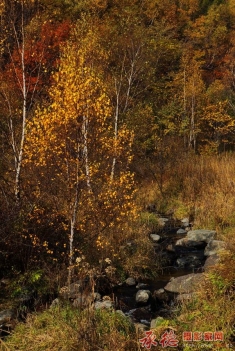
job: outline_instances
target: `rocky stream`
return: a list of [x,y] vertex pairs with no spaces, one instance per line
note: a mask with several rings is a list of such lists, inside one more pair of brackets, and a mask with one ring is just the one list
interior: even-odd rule
[[[191,298],[195,292],[198,284],[200,285],[204,278],[204,274],[210,266],[215,265],[219,259],[219,251],[225,247],[225,243],[216,239],[216,231],[200,229],[193,230],[188,218],[176,222],[169,218],[161,216],[156,213],[161,228],[158,232],[150,233],[150,239],[156,253],[162,255],[162,259],[168,263],[161,273],[155,281],[137,281],[132,277],[127,278],[125,282],[120,285],[113,287],[112,293],[103,297],[99,291],[85,295],[80,281],[71,284],[70,288],[66,287],[62,288],[57,298],[53,300],[50,308],[59,304],[65,298],[70,300],[74,307],[81,306],[85,306],[89,303],[92,303],[96,309],[101,308],[113,308],[123,314],[130,317],[137,327],[143,331],[155,326],[157,318],[166,318],[176,311],[180,302]],[[4,308],[0,312],[0,332],[2,337],[7,335],[14,328],[15,322],[21,318],[17,310]],[[20,302],[21,308],[29,302],[30,297],[27,297]],[[6,283],[3,278],[0,283],[2,291]],[[127,243],[127,245],[132,245],[132,243]]]

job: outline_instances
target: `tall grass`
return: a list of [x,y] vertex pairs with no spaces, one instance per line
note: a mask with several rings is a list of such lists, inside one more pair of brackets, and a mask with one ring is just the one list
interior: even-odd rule
[[113,351],[134,351],[138,349],[135,331],[132,323],[124,316],[113,311],[103,310],[87,310],[81,311],[67,307],[50,310],[47,310],[42,313],[29,316],[25,324],[19,324],[12,335],[6,339],[2,346],[1,350],[14,351],[92,351],[106,350]]
[[158,184],[153,182],[146,183],[139,191],[139,199],[144,203],[150,201],[156,204],[159,211],[167,211],[174,209],[174,216],[178,218],[185,216],[191,216],[194,221],[194,228],[200,228],[217,229],[220,233],[227,227],[235,227],[235,154],[227,154],[208,156],[204,155],[202,156],[189,154],[191,155],[182,155],[174,166],[174,168],[169,170],[164,176],[163,195],[158,189]]

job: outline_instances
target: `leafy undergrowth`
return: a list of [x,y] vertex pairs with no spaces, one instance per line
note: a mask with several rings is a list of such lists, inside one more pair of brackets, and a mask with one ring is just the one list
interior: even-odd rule
[[135,329],[126,317],[118,313],[105,310],[87,310],[81,311],[67,307],[47,310],[40,314],[30,315],[27,319],[26,323],[18,325],[13,333],[2,345],[2,350],[11,351],[73,351],[94,351],[98,350],[121,351],[133,351],[138,349],[137,344],[137,340],[135,334]]

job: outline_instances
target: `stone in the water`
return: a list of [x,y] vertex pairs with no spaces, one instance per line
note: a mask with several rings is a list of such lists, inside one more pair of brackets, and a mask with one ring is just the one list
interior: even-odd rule
[[149,286],[148,284],[144,283],[138,283],[136,286],[137,289],[143,289]]
[[174,278],[175,279],[170,280],[170,282],[163,288],[168,292],[181,294],[182,293],[189,293],[194,292],[196,291],[198,286],[200,286],[202,282],[204,279],[204,275],[203,273],[199,273],[195,274],[196,273],[193,273],[186,275]]
[[185,229],[179,228],[181,229],[177,230],[176,234],[181,235],[187,234],[187,231]]
[[190,241],[204,242],[209,243],[209,241],[213,240],[216,234],[216,231],[214,230],[209,230],[199,229],[197,230],[192,230],[187,233],[187,239]]
[[150,238],[151,238],[153,242],[157,242],[162,238],[157,234],[150,234]]
[[130,277],[126,279],[126,282],[125,280],[126,285],[131,286],[135,286],[136,284],[136,280],[134,278]]
[[187,236],[184,238],[180,239],[176,241],[175,245],[176,249],[180,249],[180,247],[189,248],[193,249],[196,248],[205,248],[206,244],[204,241],[201,241],[189,240]]
[[162,288],[161,289],[155,290],[153,294],[153,297],[158,300],[161,301],[165,301],[165,302],[169,301],[169,296],[166,291]]
[[147,303],[149,299],[150,295],[150,291],[148,290],[139,290],[136,294],[136,302],[139,303]]

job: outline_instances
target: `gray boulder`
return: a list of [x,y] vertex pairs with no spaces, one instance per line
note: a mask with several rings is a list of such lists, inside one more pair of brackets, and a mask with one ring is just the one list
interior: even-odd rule
[[147,303],[149,299],[150,295],[151,294],[149,290],[139,290],[136,294],[136,302],[139,303]]
[[131,286],[135,286],[136,284],[136,280],[134,278],[130,277],[126,279],[126,282],[125,280],[126,285]]
[[188,240],[191,241],[200,242],[204,242],[208,243],[209,241],[213,240],[216,234],[216,232],[215,230],[211,230],[197,229],[199,230],[194,230],[188,231],[187,236]]
[[202,241],[196,241],[190,240],[186,237],[181,239],[180,239],[176,241],[175,246],[176,249],[179,249],[180,247],[191,248],[196,248],[205,247],[206,244]]
[[163,288],[168,292],[180,294],[185,293],[191,293],[196,291],[197,290],[197,286],[201,284],[204,279],[204,274],[202,273],[194,274],[196,273],[192,273],[190,274],[174,278]]
[[210,269],[212,267],[219,263],[220,258],[219,257],[217,254],[213,254],[209,256],[208,256],[205,262],[203,267],[205,272],[208,272]]
[[183,238],[176,241],[176,245],[175,243],[176,248],[179,247],[196,248],[203,247],[212,240],[216,234],[216,232],[212,230],[190,230],[192,231],[188,231],[186,237]]
[[210,256],[219,253],[219,251],[220,251],[226,248],[226,243],[224,241],[216,240],[211,240],[207,245],[205,249],[204,254],[206,256]]

